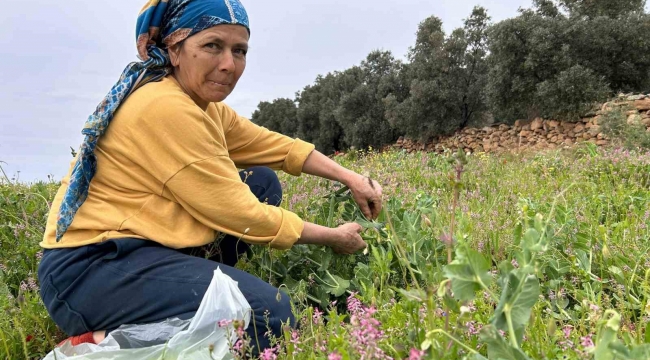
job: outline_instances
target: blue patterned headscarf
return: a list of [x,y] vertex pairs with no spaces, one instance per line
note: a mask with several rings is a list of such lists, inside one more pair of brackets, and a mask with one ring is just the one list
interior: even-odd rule
[[159,80],[171,73],[171,64],[167,52],[168,48],[205,29],[222,24],[236,24],[244,26],[250,32],[248,17],[246,12],[239,0],[149,0],[140,13],[137,20],[136,31],[137,46],[139,57],[142,61],[129,64],[123,72],[120,78],[86,122],[82,131],[85,138],[80,148],[78,157],[71,174],[69,186],[61,203],[57,219],[56,240],[60,241],[72,222],[76,213],[87,198],[90,182],[96,172],[96,158],[94,153],[99,137],[103,135],[121,103],[135,90],[146,83]]

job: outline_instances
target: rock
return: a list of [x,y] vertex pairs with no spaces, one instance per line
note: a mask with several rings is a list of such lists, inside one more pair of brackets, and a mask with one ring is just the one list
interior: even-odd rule
[[601,126],[597,125],[593,125],[588,129],[588,133],[594,136],[597,136],[601,131]]
[[569,145],[573,145],[574,143],[574,141],[568,138],[564,140],[564,144]]
[[600,125],[602,121],[602,117],[600,116],[601,115],[597,116],[592,119],[592,123],[595,125]]
[[519,134],[520,137],[524,137],[525,138],[529,137],[532,133],[531,131],[527,130],[522,130]]
[[576,134],[583,132],[585,130],[585,126],[582,124],[576,124],[573,130]]
[[646,98],[646,95],[640,94],[642,95],[631,95],[627,97],[627,101],[633,101],[642,100]]
[[626,115],[638,115],[639,113],[639,111],[637,110],[630,110],[626,112]]
[[526,120],[516,120],[514,124],[515,127],[520,127],[524,126],[527,122]]
[[650,127],[650,118],[644,118],[641,120],[641,124],[642,124],[647,127]]
[[533,131],[537,130],[538,129],[542,129],[543,127],[544,122],[543,121],[541,118],[536,118],[531,122],[530,126],[530,130]]
[[606,102],[608,103],[604,103],[601,108],[601,113],[603,113],[608,112],[612,110],[614,106],[614,104],[610,102]]
[[635,108],[640,111],[646,111],[650,110],[650,98],[646,98],[641,100],[636,100],[634,103]]
[[558,128],[560,124],[559,121],[555,120],[550,120],[546,122],[546,123],[549,128],[554,129]]
[[641,116],[637,114],[638,115],[632,115],[628,116],[627,120],[627,124],[630,125],[639,125],[641,122]]
[[561,121],[560,126],[564,132],[573,131],[575,124],[568,122],[562,122]]
[[505,124],[501,124],[498,126],[498,130],[502,132],[505,131],[506,131],[510,129],[510,126],[509,126]]

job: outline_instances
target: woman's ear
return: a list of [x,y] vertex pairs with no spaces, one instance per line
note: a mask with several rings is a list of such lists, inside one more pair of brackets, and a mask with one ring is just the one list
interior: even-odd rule
[[180,43],[174,44],[174,45],[168,48],[168,52],[172,66],[175,67],[179,66],[180,62],[180,55],[182,47],[182,42]]

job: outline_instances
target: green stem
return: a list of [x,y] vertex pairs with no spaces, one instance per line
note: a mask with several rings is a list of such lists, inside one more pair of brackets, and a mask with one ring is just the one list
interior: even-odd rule
[[322,264],[308,257],[305,257],[306,260],[310,261],[316,265],[320,268],[322,268]]
[[[312,274],[317,278],[325,285],[331,287],[336,287],[336,286],[329,283],[325,281],[315,273]],[[338,285],[338,283],[335,284]]]
[[330,197],[330,201],[329,212],[327,222],[327,227],[331,228],[332,226],[333,217],[334,211],[334,207],[336,199],[335,195]]
[[477,276],[476,279],[483,290],[487,292],[495,302],[499,302],[499,298],[484,284],[480,278],[480,277]]
[[511,315],[511,310],[510,308],[507,304],[504,310],[504,314],[505,314],[508,326],[508,329],[510,337],[510,342],[512,346],[518,349],[519,349],[519,346],[516,338],[516,334],[513,325]]
[[479,354],[478,351],[477,351],[463,343],[442,329],[437,329],[430,331],[426,334],[427,338],[437,333],[445,336],[450,340],[454,342],[465,349],[466,350],[473,354]]
[[306,294],[306,297],[312,301],[317,303],[319,304],[322,302],[318,299],[317,299],[314,297],[308,294]]
[[16,317],[14,317],[13,320],[16,328],[20,335],[24,354],[26,360],[30,360],[30,357],[29,357],[25,334],[23,330],[20,326],[18,326],[19,323]]
[[2,338],[5,349],[7,355],[7,359],[9,359],[11,357],[11,353],[9,350],[6,338],[3,331],[1,329],[0,332],[0,337]]

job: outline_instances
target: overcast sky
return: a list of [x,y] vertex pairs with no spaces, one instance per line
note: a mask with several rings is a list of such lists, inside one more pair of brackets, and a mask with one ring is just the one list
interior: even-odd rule
[[[136,59],[134,28],[136,17],[145,0],[117,0],[107,1],[70,0],[62,1],[40,0],[3,0],[3,10],[0,14],[0,160],[8,164],[1,164],[10,177],[19,173],[20,180],[27,182],[46,179],[51,174],[58,180],[68,171],[71,147],[77,149],[82,139],[80,132],[87,117],[118,78],[125,66]],[[250,116],[260,101],[269,101],[279,97],[294,97],[295,93],[314,80],[317,75],[336,70],[342,70],[359,63],[371,51],[376,49],[389,50],[398,58],[403,58],[414,41],[418,23],[428,16],[436,15],[444,21],[446,32],[459,27],[475,5],[479,4],[487,8],[494,21],[516,16],[518,7],[529,7],[532,0],[331,0],[325,1],[303,0],[242,0],[249,14],[251,25],[251,39],[246,71],[232,95],[225,101],[243,116]]]

